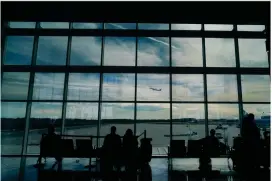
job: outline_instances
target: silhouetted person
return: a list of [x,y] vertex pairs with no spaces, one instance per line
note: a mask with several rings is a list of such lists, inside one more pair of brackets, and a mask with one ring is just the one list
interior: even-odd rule
[[241,133],[242,139],[242,167],[244,176],[246,176],[248,180],[255,178],[251,176],[257,175],[256,174],[256,170],[257,172],[260,166],[259,162],[260,156],[261,141],[260,136],[260,132],[255,122],[254,118],[254,114],[250,113],[243,120]]
[[116,128],[117,127],[113,126],[111,128],[111,133],[109,134],[105,137],[102,150],[103,150],[103,155],[102,162],[104,171],[109,172],[111,172],[113,168],[114,165],[118,170],[119,172],[120,166],[120,160],[121,142],[121,137],[117,134],[116,133]]
[[138,148],[138,142],[137,137],[133,135],[133,131],[131,129],[127,129],[127,130],[123,138],[123,153],[124,163],[126,167],[127,170],[129,166],[130,167],[137,165],[136,164]]
[[264,137],[264,139],[262,141],[262,164],[266,170],[267,169],[270,167],[270,133],[268,131],[264,131],[263,135]]
[[55,133],[55,129],[54,125],[49,125],[48,130],[48,134],[43,137],[42,138],[40,144],[40,155],[38,159],[37,164],[41,164],[41,160],[43,156],[46,160],[46,156],[53,156],[56,160],[56,161],[52,167],[53,168],[54,168],[56,164],[60,163],[62,160],[60,153],[61,153],[61,137]]

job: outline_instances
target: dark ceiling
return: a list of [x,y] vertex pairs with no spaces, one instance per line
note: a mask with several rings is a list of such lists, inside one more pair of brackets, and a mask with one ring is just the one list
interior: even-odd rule
[[158,22],[165,23],[169,22],[176,23],[226,23],[249,24],[270,24],[270,2],[187,2],[16,2],[2,2],[1,5],[2,20],[23,21],[88,21],[99,22],[103,21],[124,22]]

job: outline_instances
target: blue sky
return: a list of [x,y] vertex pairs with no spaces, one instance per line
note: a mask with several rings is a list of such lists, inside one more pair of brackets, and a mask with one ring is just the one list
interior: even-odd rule
[[[104,51],[104,66],[135,66],[135,37],[106,37]],[[138,66],[169,66],[169,39],[160,37],[140,37],[138,44]],[[137,101],[170,101],[169,74],[137,74]],[[200,38],[172,38],[172,66],[199,67],[203,66],[202,59],[202,44]],[[133,101],[135,90],[134,74],[105,74],[102,92],[102,100],[113,101]],[[101,37],[72,37],[72,43],[70,65],[101,65]],[[99,97],[99,74],[91,73],[71,73],[69,77],[68,92],[67,100],[86,100],[97,101]],[[204,101],[203,75],[187,75],[183,74],[177,75],[173,74],[172,92],[173,100],[178,101]],[[36,65],[65,65],[68,37],[39,37],[37,60]],[[234,39],[218,39],[206,38],[206,59],[208,67],[235,67],[234,44]],[[61,100],[63,95],[64,73],[35,73],[33,100]],[[238,101],[236,75],[207,75],[208,101]],[[242,67],[268,67],[268,63],[264,40],[254,39],[239,39],[240,63]],[[4,59],[5,64],[27,65],[31,64],[33,37],[16,36],[18,37],[8,37]],[[270,80],[268,75],[242,75],[243,101],[270,101]],[[14,99],[25,100],[27,96],[29,73],[4,73],[2,85],[2,99]],[[144,104],[137,104],[137,119],[169,119],[170,104],[148,103]],[[103,103],[102,108],[102,118],[119,118],[134,119],[134,105],[130,103]],[[97,103],[84,104],[74,103],[69,103],[67,117],[90,119],[97,119]],[[238,104],[208,104],[209,118],[238,118]],[[49,117],[54,118],[61,117],[61,104],[55,103],[50,104],[42,103],[33,103],[31,117]],[[192,117],[192,112],[199,112],[195,117],[204,118],[204,104],[173,104],[173,118]],[[2,103],[2,117],[24,117],[25,103]],[[262,112],[269,113],[269,105],[248,105],[244,107],[260,116]],[[105,29],[135,29],[135,24],[107,23]],[[139,29],[168,29],[168,25],[139,24]],[[73,24],[73,28],[102,28],[101,24],[97,23]],[[67,24],[42,23],[41,28],[68,28]],[[199,25],[173,25],[171,29],[199,29]],[[214,29],[229,30],[231,26],[220,26],[205,26],[205,29],[210,30]],[[149,88],[161,89],[161,91],[155,91]],[[30,23],[29,28],[34,26]],[[13,24],[12,27],[19,26]]]

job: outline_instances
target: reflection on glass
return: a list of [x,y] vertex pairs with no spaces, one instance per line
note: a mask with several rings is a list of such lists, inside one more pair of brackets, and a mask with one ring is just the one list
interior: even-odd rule
[[169,38],[157,37],[139,37],[138,40],[138,66],[169,66]]
[[24,134],[25,124],[26,103],[24,102],[2,102],[1,105],[1,154],[17,155],[21,154],[22,148],[22,143]]
[[41,139],[42,135],[48,133],[47,129],[50,124],[54,125],[56,129],[55,132],[60,135],[61,124],[62,120],[61,121],[62,113],[62,103],[50,103],[46,102],[46,103],[37,102],[33,102],[31,108],[31,115],[29,127],[28,143],[27,152],[29,154],[39,154],[40,150],[39,144]]
[[265,26],[263,25],[238,25],[237,28],[238,31],[261,31],[265,30]]
[[98,100],[99,96],[99,81],[100,77],[99,73],[70,73],[69,76],[68,90],[68,94],[67,99],[70,100]]
[[34,82],[33,99],[36,100],[62,100],[63,98],[64,78],[64,73],[36,73],[35,76]]
[[236,75],[213,75],[209,74],[208,76],[207,74],[207,87],[208,101],[236,101],[238,100],[237,85],[237,79]]
[[196,75],[198,74],[173,74],[172,77],[172,97],[173,101],[203,101],[204,99],[204,93],[203,80],[203,76],[202,74]]
[[31,63],[33,47],[34,38],[31,36],[7,36],[6,41],[5,51],[3,59],[4,59],[3,63],[7,65],[30,65]]
[[7,100],[26,100],[27,98],[28,93],[29,77],[29,73],[23,72],[4,72],[3,75],[2,79],[2,83],[1,98]]
[[239,39],[239,48],[240,66],[243,67],[268,67],[268,59],[266,50],[265,39]]
[[177,66],[194,67],[198,67],[203,66],[202,51],[202,40],[199,38],[172,38],[172,47],[171,45],[172,51],[172,66]]
[[137,79],[137,100],[140,101],[168,101],[170,100],[169,95],[169,75],[167,74],[138,74]]
[[110,73],[108,74],[104,74],[103,77],[103,85],[102,100],[113,101],[130,101],[134,100],[135,88],[135,74],[118,74]]
[[234,43],[234,39],[230,39],[224,38],[226,39],[218,38],[206,38],[206,43],[205,41],[206,47],[206,63],[207,67],[235,67],[236,65],[235,58]]
[[33,22],[9,22],[9,27],[12,28],[28,28],[26,29],[30,28],[28,29],[34,29],[35,28],[35,24],[37,23]]
[[136,23],[105,23],[105,29],[118,29],[122,30],[131,29],[136,29]]
[[53,28],[51,29],[69,29],[69,23],[67,22],[41,22],[40,25],[41,28],[49,29]]
[[101,118],[102,118],[101,123],[100,136],[104,136],[110,133],[110,130],[111,126],[116,126],[117,130],[116,132],[122,137],[125,133],[127,129],[132,129],[134,133],[134,103],[102,103]]
[[136,38],[134,37],[105,37],[104,52],[104,65],[109,66],[135,66],[135,56],[136,42]]
[[74,29],[102,29],[102,23],[72,23],[73,30]]
[[100,65],[101,63],[101,37],[80,37],[76,36],[78,37],[72,37],[71,50],[70,65]]
[[208,106],[209,130],[214,129],[215,129],[217,138],[218,138],[221,143],[231,146],[233,146],[233,137],[238,136],[239,133],[240,135],[240,129],[238,125],[239,123],[239,116],[238,105],[236,104],[208,104]]
[[270,79],[269,75],[241,75],[242,93],[242,97],[244,102],[270,102],[270,88],[271,90],[270,83]]
[[185,140],[185,144],[187,145],[188,140],[197,140],[205,137],[205,117],[204,104],[172,104],[172,131],[173,135],[172,139],[174,140],[179,139]]
[[136,126],[137,134],[138,135],[145,131],[146,129],[146,133],[148,138],[152,138],[152,145],[155,147],[165,147],[169,144],[170,124],[170,104],[166,103],[137,103],[137,122]]
[[[1,157],[1,181],[7,181],[14,180],[18,180],[19,177],[20,167],[21,158],[7,157]],[[3,149],[1,150],[3,151]],[[1,153],[3,154],[3,152]]]
[[171,26],[171,30],[201,30],[201,24],[172,24]]
[[208,31],[232,31],[233,29],[233,25],[226,25],[220,24],[222,25],[212,24],[205,24],[204,27],[205,30]]
[[[96,136],[97,134],[97,129],[98,109],[98,103],[67,103],[66,113],[65,126],[65,134],[72,135],[92,135]],[[96,143],[93,139],[93,145],[97,144]]]
[[138,29],[141,30],[169,30],[169,24],[157,24],[143,23],[139,23],[138,25]]
[[55,37],[44,36],[40,36],[39,39],[37,55],[37,60],[36,64],[39,65],[64,65],[66,64],[66,60],[67,46],[68,38],[66,37],[59,37],[55,36]]

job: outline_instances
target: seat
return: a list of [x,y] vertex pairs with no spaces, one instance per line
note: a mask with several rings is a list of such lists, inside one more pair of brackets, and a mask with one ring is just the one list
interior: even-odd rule
[[61,145],[62,149],[61,153],[61,157],[73,157],[75,154],[74,146],[73,141],[72,139],[61,139]]
[[94,150],[92,144],[92,140],[90,139],[77,139],[76,142],[76,153],[78,157],[91,157],[95,156],[94,154]]
[[185,140],[173,140],[170,142],[169,153],[169,157],[174,158],[182,158],[186,156],[186,151]]
[[190,157],[195,158],[199,158],[199,157],[201,153],[202,148],[202,144],[201,140],[188,140],[188,145],[187,156]]

